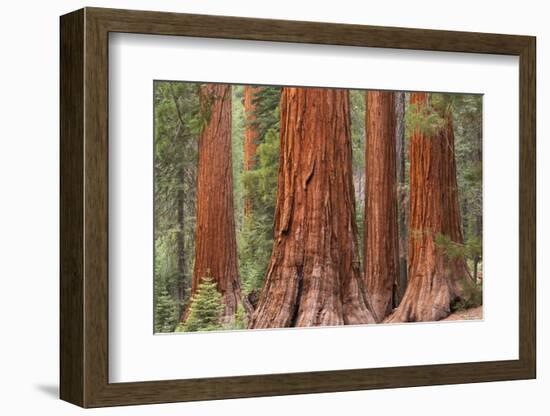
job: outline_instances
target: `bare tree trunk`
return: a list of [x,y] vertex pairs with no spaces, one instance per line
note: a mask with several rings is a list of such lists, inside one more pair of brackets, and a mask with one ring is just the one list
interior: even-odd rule
[[399,276],[398,291],[394,300],[394,307],[398,306],[402,299],[406,290],[407,284],[407,223],[408,199],[406,185],[406,154],[405,131],[405,92],[395,92],[395,99],[396,123],[396,133],[397,172],[398,224],[399,252]]
[[184,167],[181,165],[178,171],[178,181],[179,181],[176,200],[177,202],[177,219],[178,229],[176,238],[177,256],[177,269],[178,273],[177,282],[177,301],[179,310],[177,316],[181,316],[183,312],[183,303],[185,296],[185,265],[185,236],[184,232],[185,228],[185,211],[184,188],[183,190],[184,182]]
[[[244,170],[249,171],[254,169],[256,164],[256,155],[258,144],[259,134],[258,127],[255,123],[256,117],[255,115],[257,94],[261,91],[261,87],[245,86],[244,89],[244,108],[246,120],[246,124],[244,144]],[[252,211],[253,205],[253,201],[248,197],[246,197],[244,203],[244,212],[245,218],[249,217]]]
[[[460,296],[462,279],[469,277],[464,256],[451,257],[437,241],[439,236],[443,236],[458,244],[463,243],[458,202],[452,115],[447,111],[444,115],[446,125],[433,135],[428,135],[422,127],[417,127],[411,137],[410,150],[410,214],[409,243],[409,281],[405,295],[400,305],[387,320],[388,322],[433,321],[442,319],[449,315],[451,303]],[[428,95],[424,93],[411,93],[411,104],[424,111],[428,105]]]
[[218,291],[222,294],[224,305],[224,319],[230,321],[235,313],[238,305],[241,301],[241,293],[237,262],[237,251],[235,229],[231,149],[231,86],[222,84],[206,84],[201,87],[201,112],[205,120],[199,143],[199,151],[197,189],[197,212],[195,242],[195,259],[191,295],[195,294],[203,278],[211,278],[216,282]]
[[378,318],[382,319],[393,311],[393,301],[398,291],[399,267],[398,248],[397,200],[396,177],[396,142],[394,96],[393,92],[379,91],[367,91],[366,96],[367,103],[366,122],[366,144],[365,148],[366,162],[366,193],[367,197],[365,203],[365,249],[364,253],[365,275],[368,291],[375,312]]
[[[477,150],[474,154],[474,160],[477,164],[482,165],[482,129],[480,125],[477,137],[478,143]],[[474,229],[475,236],[482,239],[483,219],[481,211],[476,211]],[[473,278],[475,283],[479,282],[478,281],[478,269],[479,263],[481,259],[480,255],[476,255],[474,259],[474,273]]]
[[355,206],[352,176],[349,95],[347,90],[312,88],[283,88],[281,99],[281,143],[275,224],[275,238],[273,251],[258,305],[248,327],[253,328],[301,327],[310,326],[375,323],[361,274],[358,253],[358,234],[355,219]]

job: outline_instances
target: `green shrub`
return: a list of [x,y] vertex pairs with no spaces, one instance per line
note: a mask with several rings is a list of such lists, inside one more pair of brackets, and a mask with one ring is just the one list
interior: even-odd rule
[[417,131],[419,131],[423,134],[430,137],[433,136],[441,130],[445,126],[445,121],[429,103],[418,103],[416,104],[409,104],[405,117],[405,126],[407,138],[411,136]]
[[443,249],[449,259],[454,259],[462,256],[470,260],[476,259],[480,260],[482,255],[482,245],[481,238],[474,236],[471,237],[463,244],[452,241],[451,238],[438,232],[435,237],[435,242],[437,247]]
[[222,295],[217,291],[216,284],[211,278],[204,278],[198,287],[196,294],[192,297],[190,309],[188,316],[185,322],[179,325],[176,331],[187,332],[206,331],[210,331],[222,329],[220,319],[224,308],[222,302]]
[[177,313],[178,307],[176,302],[164,288],[156,294],[155,303],[155,332],[172,332],[177,321]]
[[239,304],[235,313],[234,320],[230,323],[224,325],[223,329],[228,330],[241,330],[246,329],[248,325],[248,321],[246,313],[244,307],[240,304]]
[[479,284],[468,278],[464,278],[461,283],[462,289],[461,294],[461,298],[457,300],[451,305],[451,309],[453,312],[461,310],[465,310],[477,307],[482,305],[483,301],[482,283]]

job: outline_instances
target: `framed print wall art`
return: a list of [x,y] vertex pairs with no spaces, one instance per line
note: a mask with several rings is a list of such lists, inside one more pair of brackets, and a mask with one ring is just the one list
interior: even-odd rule
[[535,291],[535,37],[88,8],[61,17],[61,399],[89,407],[525,379],[536,376]]

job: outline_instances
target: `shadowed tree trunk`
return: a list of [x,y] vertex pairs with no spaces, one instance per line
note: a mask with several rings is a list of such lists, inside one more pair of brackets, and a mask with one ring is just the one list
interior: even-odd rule
[[[246,120],[246,125],[244,143],[244,170],[249,171],[254,169],[256,164],[256,153],[258,145],[259,133],[258,127],[255,123],[256,117],[255,115],[257,94],[261,91],[261,87],[245,86],[244,89],[244,108]],[[245,218],[249,217],[252,211],[253,203],[249,197],[246,197],[244,203],[244,212]]]
[[[454,137],[451,112],[444,112],[445,125],[432,135],[428,129],[415,125],[410,144],[410,181],[409,254],[408,287],[400,305],[387,320],[387,322],[431,321],[443,319],[450,314],[451,303],[460,296],[462,279],[469,278],[464,256],[450,256],[437,240],[441,237],[448,238],[452,243],[463,244],[457,193],[456,166],[454,152]],[[424,114],[430,113],[427,93],[411,93],[411,105]]]
[[[483,149],[482,140],[482,129],[480,125],[477,136],[478,143],[477,144],[477,149],[474,154],[474,163],[481,165],[482,161],[482,147]],[[474,235],[480,239],[482,238],[483,220],[481,210],[475,214]],[[473,264],[474,268],[473,273],[473,277],[474,283],[478,283],[478,269],[479,263],[481,259],[480,255],[476,255],[473,260]]]
[[[178,316],[181,317],[184,310],[185,288],[186,263],[185,250],[185,202],[184,193],[185,175],[186,171],[183,163],[180,159],[178,162],[179,166],[177,170],[177,191],[176,195],[177,213],[177,222],[178,228],[176,236],[177,258],[177,277],[176,292],[175,296],[177,301],[178,309]],[[185,124],[176,93],[173,84],[169,83],[169,88],[171,96],[178,118],[179,124],[173,139],[175,149],[179,146],[185,146],[187,139],[182,131],[185,129]]]
[[177,287],[177,304],[179,305],[178,316],[179,318],[183,312],[183,304],[185,296],[185,274],[186,270],[185,263],[185,212],[184,187],[184,168],[182,163],[178,170],[178,180],[179,180],[177,192],[177,219],[178,229],[176,237],[177,249],[177,268],[178,272]]
[[395,99],[396,123],[395,129],[396,133],[396,146],[397,160],[396,169],[397,173],[398,223],[399,253],[399,274],[398,291],[394,300],[394,307],[398,306],[402,299],[406,290],[407,284],[407,224],[408,200],[406,186],[406,155],[405,132],[405,92],[395,92]]
[[249,328],[269,328],[375,323],[361,274],[358,252],[358,243],[352,173],[349,94],[346,90],[311,88],[283,88],[280,105],[281,123],[281,142],[275,223],[274,247],[257,308],[249,324]]
[[[201,87],[201,114],[205,121],[199,141],[198,173],[197,184],[197,211],[195,239],[195,259],[192,283],[191,296],[195,294],[203,278],[212,278],[216,283],[218,291],[222,294],[224,306],[224,321],[230,321],[235,313],[238,305],[241,301],[241,293],[237,262],[237,252],[234,216],[231,139],[231,86],[220,84],[206,84]],[[190,309],[189,305],[186,315]]]
[[365,276],[368,292],[375,312],[378,318],[382,319],[392,312],[394,300],[397,296],[399,275],[396,170],[396,143],[394,93],[385,91],[367,91],[366,96],[366,144],[365,149],[366,171],[365,230],[365,249],[364,253],[365,271]]

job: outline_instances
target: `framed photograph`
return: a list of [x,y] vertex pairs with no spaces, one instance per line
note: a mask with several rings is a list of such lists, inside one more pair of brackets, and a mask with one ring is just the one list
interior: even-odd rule
[[526,379],[536,378],[535,49],[535,37],[91,8],[61,16],[61,147],[60,398],[83,407],[92,407]]

